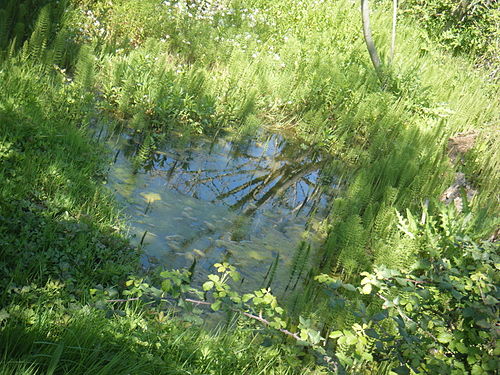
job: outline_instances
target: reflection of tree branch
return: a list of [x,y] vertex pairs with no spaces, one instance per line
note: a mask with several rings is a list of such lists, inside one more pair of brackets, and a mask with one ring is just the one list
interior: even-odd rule
[[284,173],[292,168],[283,168],[280,170],[282,172],[281,177],[276,184],[272,187],[256,202],[254,206],[248,208],[244,213],[250,215],[254,213],[257,209],[266,203],[272,197],[281,195],[283,193],[291,186],[299,180],[305,175],[312,172],[320,167],[321,163],[310,163],[312,164],[306,165],[301,169],[299,169],[293,174]]
[[[262,172],[265,170],[261,169],[255,169],[253,170],[238,170],[221,174],[212,176],[209,176],[203,179],[201,179],[196,182],[201,183],[211,182],[212,180],[225,178],[226,177],[230,177],[258,172]],[[211,173],[205,170],[204,169],[203,173]]]
[[265,182],[271,181],[271,182],[275,180],[278,175],[281,179],[282,175],[281,177],[276,171],[268,175],[262,177],[264,177],[264,178],[261,183],[255,187],[238,201],[230,207],[234,209],[238,209],[240,208],[253,199],[255,199],[255,196],[259,194],[268,184]]
[[248,181],[243,184],[224,193],[216,197],[216,199],[224,199],[245,189],[246,188],[256,184],[257,183],[267,178],[267,174],[253,179]]
[[[226,172],[230,172],[236,170],[234,169],[241,171],[239,172],[244,172],[244,170],[242,170],[242,167],[252,164],[253,164],[253,160],[250,160],[246,162],[229,168],[217,169],[204,169],[203,171],[206,173]],[[199,170],[191,170],[187,169],[181,172],[186,174],[199,172],[197,171]]]
[[167,175],[167,180],[169,183],[175,171],[178,161],[179,160],[175,160],[171,167],[170,167],[168,172]]
[[302,181],[306,183],[309,187],[311,187],[315,188],[317,185],[317,184],[313,182],[306,176],[305,175],[302,179]]
[[214,189],[211,189],[212,191],[216,196],[221,194],[223,190],[222,190],[216,185],[214,180],[210,181],[210,182],[212,186],[213,184]]
[[[294,213],[299,212],[308,204],[314,201],[317,184],[307,176],[322,165],[322,161],[313,161],[317,156],[309,149],[305,150],[295,144],[288,143],[280,136],[272,135],[263,143],[258,144],[249,141],[249,147],[239,149],[237,144],[229,143],[231,149],[228,154],[226,147],[221,153],[217,148],[212,154],[215,158],[213,164],[209,159],[203,158],[203,153],[208,151],[204,147],[198,148],[187,153],[167,152],[157,151],[153,158],[160,162],[155,162],[156,167],[163,166],[153,172],[158,175],[165,176],[169,185],[177,192],[197,197],[202,196],[214,197],[212,201],[226,200],[225,203],[234,203],[229,206],[234,209],[245,208],[245,214],[252,214],[271,199],[287,192],[286,200],[283,204],[292,208]],[[246,207],[250,202],[255,203],[250,207]],[[208,170],[203,167],[213,167]],[[296,190],[290,192],[291,187]]]

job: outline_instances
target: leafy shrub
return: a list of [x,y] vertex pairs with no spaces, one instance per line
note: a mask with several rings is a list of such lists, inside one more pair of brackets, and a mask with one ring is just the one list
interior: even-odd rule
[[[393,371],[399,374],[407,374],[420,372],[460,374],[489,374],[498,368],[498,303],[500,296],[498,267],[500,259],[498,255],[499,244],[486,241],[475,242],[471,237],[474,225],[471,215],[458,215],[451,209],[444,209],[439,217],[428,217],[419,223],[411,214],[401,221],[400,229],[407,236],[420,242],[419,258],[409,273],[378,266],[373,272],[364,272],[358,293],[371,297],[358,299],[357,310],[354,303],[350,307],[356,309],[357,322],[351,327],[334,330],[329,336],[335,343],[336,354],[343,364],[351,368],[367,368],[385,361],[392,363]],[[352,299],[354,295],[346,296],[339,287],[345,284],[325,275],[319,275],[316,280],[327,284],[327,290],[333,291],[332,301]]]
[[468,54],[473,54],[479,58],[489,60],[493,63],[498,58],[499,48],[498,42],[499,36],[498,24],[500,20],[500,11],[499,2],[492,0],[406,0],[402,5],[404,14],[413,18],[422,24],[434,40],[455,53]]

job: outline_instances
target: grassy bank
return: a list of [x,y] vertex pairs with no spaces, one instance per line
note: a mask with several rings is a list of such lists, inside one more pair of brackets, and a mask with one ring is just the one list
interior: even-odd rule
[[[394,63],[385,65],[383,85],[370,64],[361,35],[358,5],[347,1],[155,1],[120,1],[112,2],[67,1],[42,8],[37,19],[31,19],[27,10],[34,4],[10,1],[0,14],[0,181],[0,374],[111,373],[194,374],[317,374],[345,370],[357,373],[412,373],[418,370],[481,374],[494,370],[494,331],[496,290],[494,268],[497,251],[495,243],[481,243],[498,227],[498,87],[465,56],[453,56],[428,40],[428,36],[409,19],[400,20]],[[103,187],[110,155],[95,137],[103,123],[142,134],[144,141],[136,158],[137,166],[155,150],[155,138],[168,137],[171,131],[218,136],[228,129],[243,136],[263,127],[287,129],[309,146],[329,153],[352,171],[342,177],[347,186],[323,226],[329,236],[317,255],[303,261],[312,276],[323,272],[328,287],[312,282],[290,305],[310,320],[290,315],[283,324],[300,337],[307,349],[297,348],[281,333],[261,335],[261,326],[239,319],[216,332],[206,330],[182,314],[175,317],[145,297],[156,290],[129,281],[144,278],[158,288],[155,277],[140,275],[139,252],[128,244],[123,221],[111,194]],[[438,202],[440,196],[453,182],[461,171],[477,193],[460,214]],[[385,61],[389,44],[390,4],[380,3],[372,11],[376,42]],[[448,138],[460,132],[471,132],[476,136],[473,150],[451,162],[448,153]],[[402,294],[406,313],[401,316],[392,272],[379,271],[381,266],[396,269],[398,278],[411,281]],[[432,310],[432,302],[450,306],[447,318]],[[331,351],[335,367],[326,363],[317,347]],[[419,345],[435,352],[435,361],[425,353],[414,354]],[[252,296],[256,317],[264,296]],[[141,301],[105,302],[114,299],[129,299],[132,294]],[[162,297],[171,292],[171,286],[163,283]],[[353,285],[363,278],[360,296]],[[414,327],[407,319],[426,323]],[[361,272],[376,272],[372,279]],[[390,297],[392,305],[379,300]]]

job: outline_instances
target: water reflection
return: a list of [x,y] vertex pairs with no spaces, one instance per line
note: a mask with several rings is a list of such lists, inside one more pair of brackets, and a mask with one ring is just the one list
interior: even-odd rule
[[[148,258],[172,268],[188,266],[197,258],[197,271],[194,278],[203,279],[213,263],[227,260],[239,267],[249,288],[257,288],[272,281],[273,287],[284,286],[294,265],[294,254],[305,240],[314,246],[321,238],[317,230],[319,221],[325,216],[328,197],[332,192],[331,176],[327,176],[324,158],[303,144],[287,142],[281,135],[272,134],[236,142],[225,139],[197,139],[182,143],[177,140],[170,140],[151,150],[138,173],[131,161],[141,149],[141,142],[131,137],[119,137],[117,145],[120,151],[110,174],[110,185],[117,193],[131,219],[132,230],[138,241],[143,240]],[[278,264],[274,273],[270,276],[269,267],[273,262]]]

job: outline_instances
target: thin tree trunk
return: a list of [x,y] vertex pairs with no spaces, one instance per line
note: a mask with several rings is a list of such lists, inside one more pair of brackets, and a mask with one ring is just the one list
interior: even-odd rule
[[395,50],[396,36],[397,15],[398,4],[398,0],[393,0],[393,9],[392,30],[391,46],[390,55],[390,62],[392,63],[394,55]]
[[376,71],[380,78],[382,78],[380,75],[381,65],[381,61],[377,52],[372,36],[370,24],[369,7],[369,0],[361,0],[361,8],[363,28],[363,32],[365,41],[371,60]]

